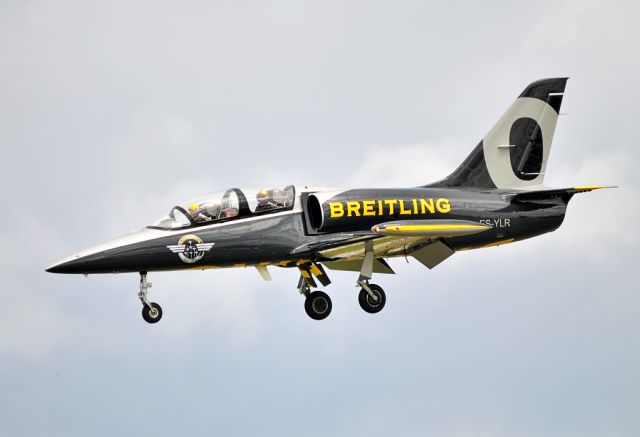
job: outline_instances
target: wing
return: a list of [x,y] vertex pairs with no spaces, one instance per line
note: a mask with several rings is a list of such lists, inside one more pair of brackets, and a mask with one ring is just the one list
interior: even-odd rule
[[[430,269],[436,266],[455,252],[440,240],[422,237],[408,236],[386,236],[373,238],[374,264],[374,272],[381,273],[394,273],[381,258],[400,256],[413,256],[424,265]],[[359,271],[365,255],[365,245],[363,241],[358,241],[319,251],[319,255],[329,260],[322,261],[328,268],[336,270],[344,270]]]
[[207,252],[211,250],[215,243],[202,243],[200,244],[196,244],[196,249],[197,247],[198,251],[205,252]]
[[[352,258],[354,259],[346,259],[335,261],[323,261],[323,263],[328,269],[334,270],[360,272],[362,268],[363,259]],[[381,258],[375,258],[373,264],[372,269],[372,273],[395,274],[393,270],[385,260]]]
[[[373,250],[375,259],[397,256],[412,256],[430,269],[434,267],[452,255],[454,251],[441,240],[442,238],[473,234],[489,230],[491,226],[472,221],[452,220],[424,220],[420,221],[398,221],[382,223],[371,228],[374,235],[366,239],[373,239]],[[349,241],[344,244],[318,250],[318,254],[326,259],[325,264],[331,269],[333,261],[358,260],[364,259],[365,251],[365,243],[361,239],[357,241]],[[341,263],[333,263],[339,267],[342,267]]]
[[185,250],[185,246],[183,245],[167,245],[169,246],[165,246],[169,249],[174,253],[183,253]]

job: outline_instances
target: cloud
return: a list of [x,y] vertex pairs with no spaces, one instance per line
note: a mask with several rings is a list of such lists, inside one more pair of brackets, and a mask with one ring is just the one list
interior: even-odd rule
[[[640,357],[633,341],[639,334],[634,269],[638,240],[635,194],[638,188],[635,120],[640,63],[633,55],[638,38],[636,2],[488,3],[458,5],[411,2],[398,5],[357,2],[251,4],[184,2],[46,3],[13,1],[0,4],[0,144],[3,152],[0,275],[1,434],[172,434],[209,429],[223,435],[341,434],[458,435],[636,435]],[[416,187],[444,177],[461,163],[487,129],[528,82],[553,73],[572,76],[564,102],[571,116],[561,119],[547,176],[549,185],[614,184],[621,188],[576,195],[560,230],[516,245],[457,254],[430,272],[415,261],[391,260],[399,275],[374,278],[388,291],[387,308],[375,317],[358,308],[354,273],[330,271],[334,313],[322,323],[309,320],[295,287],[298,275],[294,269],[272,269],[273,282],[263,282],[252,268],[151,274],[151,298],[165,309],[163,322],[152,327],[141,320],[137,275],[65,276],[43,273],[48,263],[77,249],[144,226],[177,203],[198,194],[234,186],[299,183],[369,187]],[[319,411],[326,420],[315,429]]]
[[373,146],[363,151],[361,160],[348,177],[345,185],[349,187],[409,187],[422,185],[442,179],[452,172],[462,161],[456,162],[459,157],[457,151],[463,148],[449,141],[441,144],[423,143],[404,145]]

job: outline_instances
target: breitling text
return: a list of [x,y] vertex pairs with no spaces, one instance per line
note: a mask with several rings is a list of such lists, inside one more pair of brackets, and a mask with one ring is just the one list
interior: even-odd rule
[[328,203],[330,211],[330,217],[334,218],[360,216],[385,216],[404,215],[433,214],[437,213],[446,214],[451,212],[451,205],[449,199],[445,198],[432,199],[434,198],[423,199],[415,199],[386,199],[355,201],[333,202]]

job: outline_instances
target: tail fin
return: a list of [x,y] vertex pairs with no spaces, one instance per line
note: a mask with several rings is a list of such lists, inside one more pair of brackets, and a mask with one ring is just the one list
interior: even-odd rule
[[546,166],[566,84],[568,78],[551,78],[533,82],[525,89],[461,165],[450,175],[442,180],[426,186],[428,187],[516,188],[522,189],[543,184]]

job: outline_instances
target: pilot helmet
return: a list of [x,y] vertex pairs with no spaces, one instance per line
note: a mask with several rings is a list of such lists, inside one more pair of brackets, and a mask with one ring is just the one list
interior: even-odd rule
[[198,211],[199,207],[199,204],[197,203],[190,203],[187,208],[190,213],[194,213]]
[[258,202],[261,202],[266,200],[268,196],[268,192],[266,189],[262,189],[260,190],[259,190],[256,196]]

